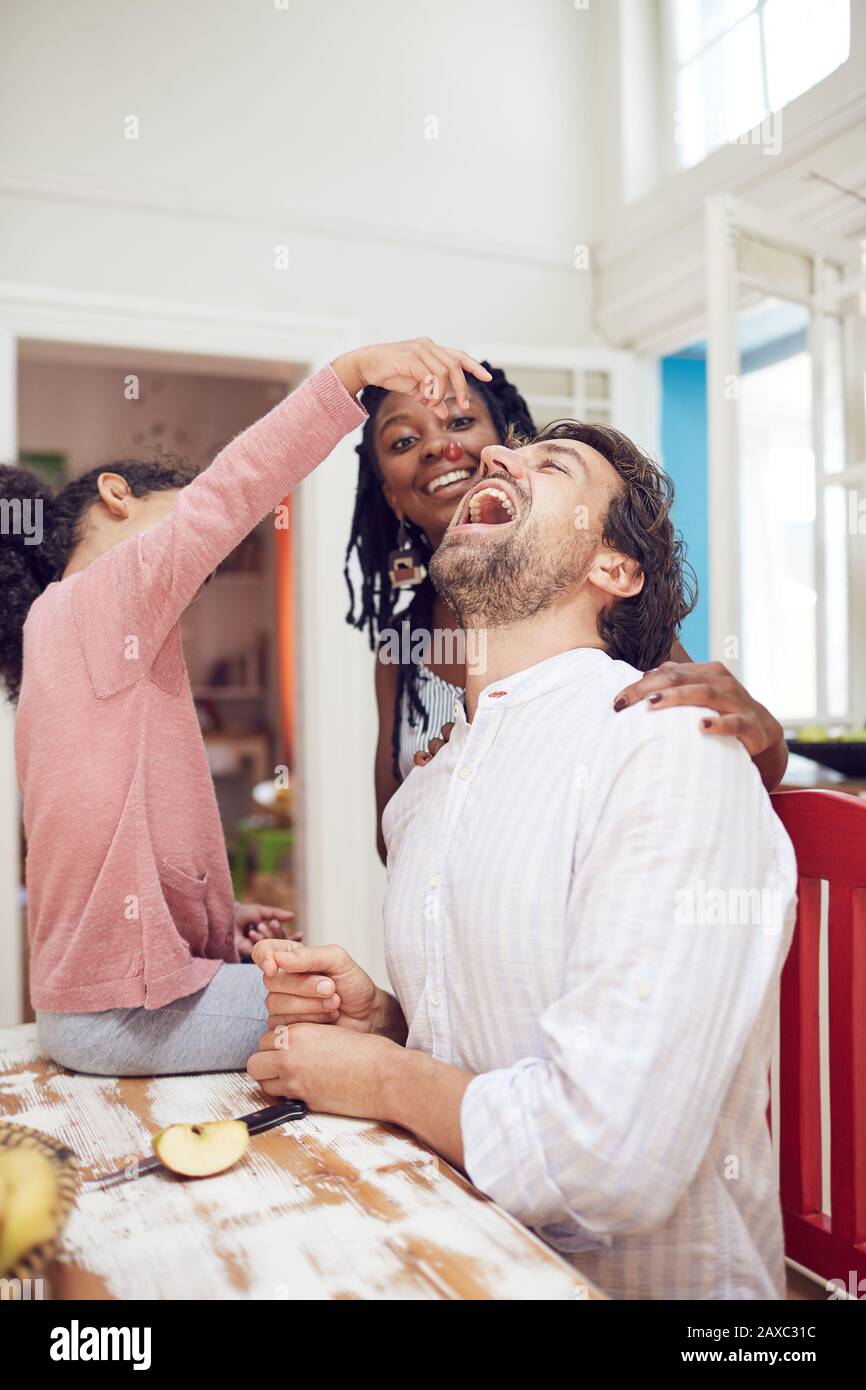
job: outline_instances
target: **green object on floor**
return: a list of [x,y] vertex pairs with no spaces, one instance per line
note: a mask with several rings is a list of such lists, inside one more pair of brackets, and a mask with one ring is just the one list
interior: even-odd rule
[[258,870],[263,873],[277,873],[283,859],[293,845],[293,832],[290,828],[261,825],[253,818],[238,821],[236,836],[236,845],[232,875],[234,893],[236,900],[241,901],[245,890],[249,871],[250,847],[254,847]]

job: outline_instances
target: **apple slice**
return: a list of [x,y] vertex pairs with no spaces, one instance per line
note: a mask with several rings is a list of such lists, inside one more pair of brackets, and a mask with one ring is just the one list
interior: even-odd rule
[[183,1176],[200,1177],[215,1175],[233,1166],[245,1154],[249,1141],[249,1131],[246,1124],[238,1119],[197,1124],[173,1124],[158,1132],[153,1139],[154,1152],[165,1167]]

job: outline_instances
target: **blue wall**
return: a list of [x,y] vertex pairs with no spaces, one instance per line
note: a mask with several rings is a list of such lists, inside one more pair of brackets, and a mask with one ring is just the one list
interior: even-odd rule
[[661,441],[662,461],[676,487],[674,519],[686,542],[688,558],[697,575],[699,591],[698,605],[682,627],[682,643],[693,660],[704,661],[709,659],[708,606],[708,493],[706,395],[706,366],[703,360],[680,357],[666,357],[661,361]]

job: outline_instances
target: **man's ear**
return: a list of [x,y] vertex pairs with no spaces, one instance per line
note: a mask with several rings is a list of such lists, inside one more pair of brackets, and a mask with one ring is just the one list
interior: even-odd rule
[[107,471],[99,474],[97,482],[100,499],[108,509],[113,518],[124,521],[129,515],[129,500],[132,494],[126,479],[115,473]]
[[596,587],[614,599],[619,600],[636,595],[642,590],[644,583],[644,576],[639,564],[636,560],[619,552],[611,551],[602,551],[595,559],[589,571],[588,578]]

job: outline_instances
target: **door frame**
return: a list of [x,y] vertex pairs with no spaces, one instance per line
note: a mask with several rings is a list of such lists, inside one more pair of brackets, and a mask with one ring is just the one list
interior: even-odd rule
[[[345,623],[342,557],[354,493],[352,444],[343,440],[325,464],[309,475],[295,497],[296,672],[299,800],[305,811],[298,829],[297,870],[308,940],[338,940],[384,984],[381,914],[384,874],[376,854],[372,768],[376,731],[372,660],[365,643]],[[249,311],[215,305],[166,302],[0,282],[0,459],[17,457],[17,383],[19,344],[34,341],[136,352],[156,352],[196,359],[195,370],[207,371],[206,358],[218,363],[261,364],[278,377],[284,369],[296,379],[299,364],[307,375],[362,340],[359,320]],[[14,773],[13,716],[9,703],[0,700],[0,1027],[18,1023],[23,1015],[22,950],[18,899],[20,810]],[[357,751],[369,748],[369,766]],[[348,486],[339,476],[349,470]]]
[[[843,313],[845,360],[845,424],[848,449],[856,454],[856,465],[834,480],[866,482],[863,398],[863,327],[845,307],[866,289],[859,243],[792,220],[732,195],[716,195],[705,200],[705,224],[709,541],[710,657],[738,664],[727,640],[742,634],[741,556],[739,526],[739,422],[737,382],[739,378],[738,317],[743,291],[756,297],[767,295],[803,304],[809,311],[813,401],[822,400],[824,351],[822,311]],[[812,290],[800,294],[787,285],[739,269],[736,243],[741,234],[812,261]],[[824,545],[822,495],[824,445],[823,412],[813,408],[813,444],[817,475],[816,560],[819,595],[823,592]],[[849,632],[866,627],[866,557],[849,547]],[[849,709],[866,709],[866,653],[851,649],[849,675]],[[819,603],[818,641],[818,718],[823,707],[824,637]],[[838,281],[829,273],[838,267]]]

